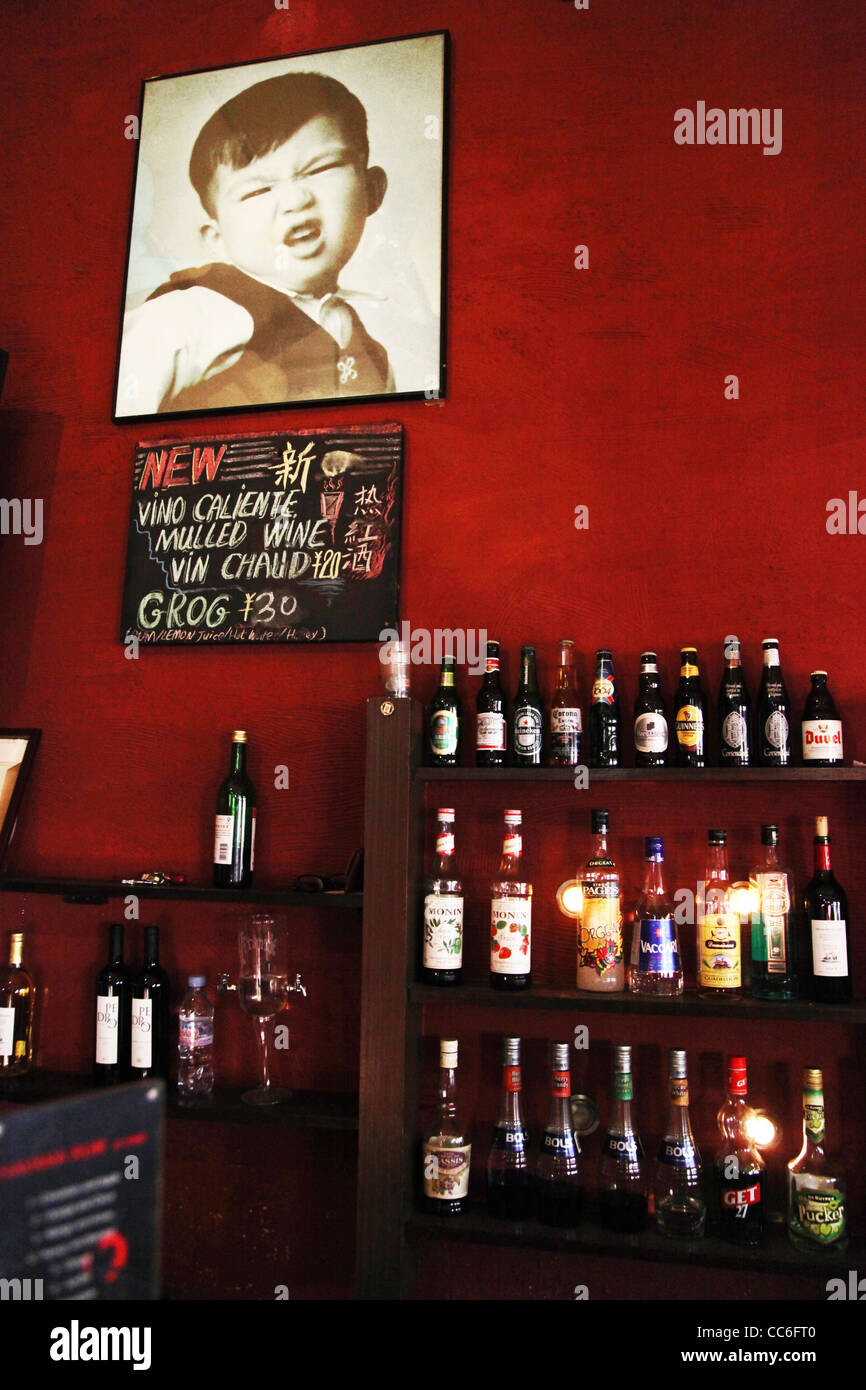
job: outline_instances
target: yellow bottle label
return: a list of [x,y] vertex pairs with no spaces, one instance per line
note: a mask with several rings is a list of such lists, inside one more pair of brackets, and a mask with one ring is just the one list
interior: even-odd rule
[[741,947],[739,919],[735,913],[708,913],[699,920],[697,934],[698,956],[698,983],[700,987],[711,988],[736,989],[741,987]]
[[678,742],[683,746],[690,748],[696,748],[702,739],[703,729],[703,713],[697,706],[685,705],[676,710],[676,730]]
[[620,899],[616,884],[585,885],[582,910],[578,935],[578,968],[589,968],[595,970],[600,978],[605,977],[622,962],[623,952],[622,920]]

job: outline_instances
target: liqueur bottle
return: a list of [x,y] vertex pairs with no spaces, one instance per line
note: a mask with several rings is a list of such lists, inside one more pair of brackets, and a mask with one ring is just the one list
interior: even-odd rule
[[790,727],[790,706],[780,661],[778,639],[765,639],[763,643],[763,668],[757,708],[757,721],[758,727],[757,746],[758,764],[764,766],[788,766],[791,762]]
[[795,926],[795,890],[791,871],[780,864],[778,851],[779,833],[777,824],[768,824],[761,827],[762,856],[751,875],[750,885],[757,902],[751,925],[751,992],[754,997],[773,1000],[792,1000],[799,996],[797,972]]
[[455,659],[450,655],[443,655],[440,671],[440,679],[429,708],[428,717],[428,759],[431,766],[456,766],[459,759],[459,750],[461,715],[460,704],[456,689]]
[[677,996],[683,993],[684,977],[676,924],[671,903],[663,883],[663,841],[657,837],[648,837],[645,841],[646,868],[643,886],[635,908],[632,944],[628,975],[630,993],[663,996]]
[[486,662],[484,678],[476,699],[476,766],[487,768],[501,767],[505,765],[507,752],[507,726],[506,701],[500,678],[500,644],[491,640],[486,647]]
[[669,1055],[670,1109],[665,1134],[660,1143],[654,1189],[656,1221],[661,1234],[675,1238],[690,1239],[704,1235],[706,1205],[703,1194],[701,1157],[690,1127],[686,1053],[681,1050],[670,1050]]
[[827,1003],[848,1001],[851,997],[852,989],[849,969],[848,930],[848,907],[846,894],[835,878],[831,865],[828,817],[818,817],[816,821],[816,831],[814,839],[815,872],[805,891],[804,903],[805,917],[811,942],[811,996],[814,1000]]
[[131,1014],[130,1069],[132,1079],[143,1079],[154,1076],[169,1080],[170,985],[169,977],[159,964],[159,934],[157,926],[144,926],[144,960],[142,968],[133,977],[131,987]]
[[107,963],[97,977],[95,989],[95,1026],[94,1081],[102,1085],[116,1085],[128,1079],[130,1062],[131,994],[130,974],[123,962],[123,923],[112,923],[109,927],[109,947]]
[[751,730],[752,711],[751,702],[742,671],[739,640],[734,636],[726,643],[726,663],[720,688],[718,704],[719,764],[724,767],[748,766],[751,760],[752,735]]
[[493,987],[505,990],[528,987],[531,982],[531,928],[532,884],[522,879],[522,813],[518,810],[506,810],[503,846],[498,875],[491,887],[491,942],[490,982]]
[[615,1046],[613,1050],[612,1093],[613,1109],[599,1164],[598,1192],[601,1224],[608,1229],[623,1232],[637,1232],[645,1226],[647,1211],[647,1178],[643,1147],[633,1124],[631,1109],[633,1094],[631,1046]]
[[677,766],[702,768],[706,765],[705,746],[705,700],[700,678],[696,649],[691,647],[681,649],[680,681],[675,701],[675,760]]
[[516,767],[541,766],[543,741],[543,709],[537,680],[535,647],[525,645],[521,650],[521,671],[515,697],[513,712],[513,760]]
[[249,888],[253,885],[256,818],[256,795],[254,787],[246,772],[246,753],[247,737],[245,731],[235,731],[232,736],[232,750],[229,774],[220,787],[217,800],[214,846],[214,886],[228,888]]
[[657,658],[655,652],[644,652],[641,656],[638,694],[634,708],[634,727],[635,767],[653,767],[665,765],[669,739],[669,734],[663,699],[661,694]]
[[576,687],[575,658],[573,641],[563,639],[560,643],[560,664],[556,687],[551,701],[550,718],[549,760],[550,766],[571,767],[580,764],[582,729],[581,710]]
[[811,766],[836,766],[844,763],[843,737],[842,726],[832,695],[827,687],[828,676],[826,671],[813,671],[810,678],[811,688],[806,701],[802,724],[802,749],[804,762]]
[[453,808],[438,809],[434,860],[429,877],[424,881],[422,965],[422,978],[427,983],[442,985],[454,984],[460,980],[462,963],[464,901],[462,884],[455,863],[455,812]]
[[521,1100],[520,1038],[507,1037],[502,1039],[502,1059],[503,1071],[501,1100],[487,1165],[487,1203],[489,1213],[494,1217],[513,1220],[524,1220],[531,1214],[531,1181],[528,1157],[529,1135],[523,1120]]
[[753,1113],[748,1104],[746,1059],[742,1057],[728,1057],[727,1100],[718,1112],[717,1121],[722,1140],[714,1161],[715,1223],[719,1235],[742,1244],[758,1244],[762,1241],[764,1226],[764,1188],[765,1164],[748,1129]]
[[426,1209],[436,1215],[455,1216],[463,1211],[468,1193],[471,1153],[471,1144],[457,1110],[456,1097],[456,1077],[458,1061],[458,1043],[454,1040],[440,1040],[440,1073],[435,1117],[431,1128],[423,1137],[423,1182]]
[[622,919],[619,869],[608,847],[609,814],[605,809],[594,809],[591,814],[593,841],[591,852],[579,875],[582,893],[577,939],[577,988],[600,992],[623,991],[625,978],[623,955]]
[[23,932],[11,933],[9,963],[7,967],[0,970],[0,1078],[24,1074],[31,1068],[33,1057],[33,1025],[35,1006],[35,988],[32,978],[23,965]]
[[575,1227],[580,1219],[583,1200],[583,1187],[579,1164],[580,1147],[572,1128],[569,1098],[571,1093],[568,1043],[554,1042],[551,1053],[552,1069],[549,1112],[541,1143],[536,1172],[536,1199],[538,1219],[545,1224],[561,1227]]
[[697,940],[698,978],[699,995],[704,998],[739,999],[741,991],[741,937],[739,916],[733,904],[727,866],[727,833],[722,830],[709,830],[707,860],[702,903],[698,905]]
[[596,670],[592,691],[590,713],[590,766],[595,768],[608,767],[618,767],[620,763],[619,746],[619,709],[612,655],[609,650],[601,649],[596,652]]
[[824,1153],[825,1131],[822,1070],[815,1068],[805,1068],[803,1076],[803,1142],[800,1153],[788,1163],[788,1191],[787,1218],[789,1238],[798,1249],[809,1254],[824,1252],[832,1254],[847,1248],[846,1193],[844,1179],[828,1162]]

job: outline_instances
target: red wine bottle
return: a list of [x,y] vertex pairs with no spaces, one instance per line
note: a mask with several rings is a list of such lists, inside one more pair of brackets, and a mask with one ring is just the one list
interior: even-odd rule
[[168,975],[159,965],[159,936],[157,926],[145,926],[144,931],[144,964],[132,979],[130,1068],[132,1079],[143,1079],[154,1076],[169,1080],[170,983]]
[[123,963],[123,939],[124,927],[122,923],[112,923],[109,927],[109,947],[107,963],[97,977],[95,988],[95,1026],[94,1081],[101,1085],[115,1085],[128,1080],[130,1057],[131,987],[130,973]]

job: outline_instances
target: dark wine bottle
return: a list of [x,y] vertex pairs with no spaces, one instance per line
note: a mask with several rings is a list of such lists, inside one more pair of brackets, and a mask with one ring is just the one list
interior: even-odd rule
[[254,853],[256,818],[256,795],[254,786],[246,773],[246,732],[236,730],[232,736],[232,749],[230,771],[218,792],[214,845],[214,883],[216,887],[247,888],[252,886],[254,873]]
[[142,968],[133,976],[131,991],[132,998],[131,1017],[130,1070],[133,1079],[143,1079],[154,1076],[169,1080],[170,981],[168,976],[159,964],[159,934],[156,926],[144,926],[144,962]]
[[130,974],[123,962],[123,923],[112,923],[109,927],[109,947],[107,964],[97,977],[95,988],[95,1026],[94,1081],[102,1085],[115,1085],[127,1080],[129,1076],[131,1010],[131,985]]
[[812,998],[818,1002],[832,1003],[850,1000],[852,992],[849,963],[847,919],[848,915],[847,896],[832,872],[827,817],[817,817],[814,841],[815,872],[805,891],[804,905],[807,928],[811,938]]

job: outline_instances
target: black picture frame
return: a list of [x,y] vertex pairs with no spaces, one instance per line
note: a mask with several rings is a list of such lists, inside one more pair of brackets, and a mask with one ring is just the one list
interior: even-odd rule
[[[15,826],[27,782],[41,737],[41,729],[0,729],[0,869],[2,869]],[[23,748],[14,746],[23,744]]]
[[[263,59],[143,80],[137,131],[138,145],[118,334],[112,420],[125,423],[292,407],[444,397],[446,385],[445,301],[450,37],[447,29]],[[358,106],[366,113],[370,152],[366,170],[351,156],[350,136],[336,174],[328,167],[326,149],[344,132]],[[292,131],[283,142],[235,168],[252,129],[260,151],[271,129]],[[337,108],[302,121],[303,113],[335,98],[334,81],[351,94],[346,119]],[[197,181],[211,207],[206,210],[189,177],[190,152],[201,134]],[[284,83],[303,72],[316,75],[320,85]],[[256,87],[256,93],[223,115],[223,106]],[[339,179],[327,194],[315,177]],[[383,169],[388,183],[376,211],[369,211],[380,195]],[[263,94],[258,85],[273,78],[282,80]]]

